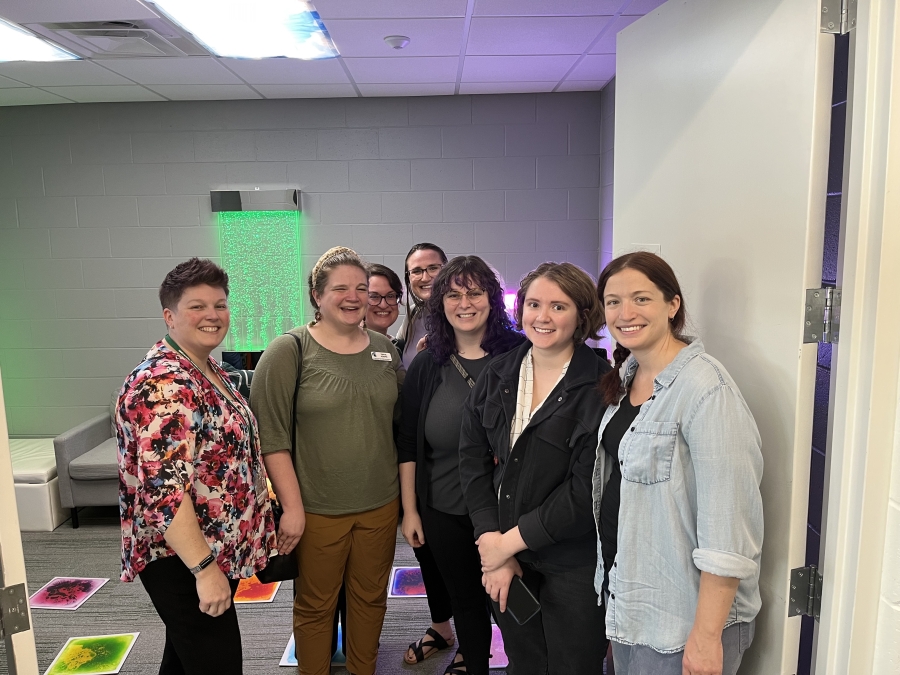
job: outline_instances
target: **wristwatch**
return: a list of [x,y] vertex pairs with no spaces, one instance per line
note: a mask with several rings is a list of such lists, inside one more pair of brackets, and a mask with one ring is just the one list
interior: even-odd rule
[[193,575],[197,575],[201,571],[210,565],[214,563],[215,559],[214,555],[211,553],[194,567],[189,568],[189,570]]

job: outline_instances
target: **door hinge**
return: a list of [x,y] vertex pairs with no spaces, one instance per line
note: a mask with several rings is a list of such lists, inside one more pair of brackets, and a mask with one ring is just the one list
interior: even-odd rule
[[9,587],[0,587],[0,640],[10,635],[26,631],[30,628],[27,598],[25,584],[19,584]]
[[807,289],[806,294],[805,317],[803,343],[835,343],[839,342],[840,322],[840,315],[842,292],[840,288],[821,288],[817,289]]
[[839,34],[844,35],[856,27],[857,17],[858,0],[822,0],[820,29],[822,33]]
[[812,616],[817,622],[820,618],[821,606],[822,586],[823,576],[815,564],[805,567],[791,569],[788,616]]

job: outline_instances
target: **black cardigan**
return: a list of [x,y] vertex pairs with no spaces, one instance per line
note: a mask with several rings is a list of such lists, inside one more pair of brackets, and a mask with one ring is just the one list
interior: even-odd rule
[[518,348],[495,359],[483,372],[465,405],[460,440],[460,475],[467,506],[477,537],[486,532],[497,531],[505,532],[518,525],[520,533],[528,548],[516,556],[527,562],[542,561],[573,566],[586,565],[596,561],[596,536],[592,505],[592,478],[598,442],[597,434],[605,407],[597,385],[600,377],[612,368],[585,344],[577,345],[565,377],[551,392],[517,441],[511,457],[509,443],[511,426],[515,413],[520,365],[532,343],[527,342]]
[[[416,355],[411,363],[403,384],[401,396],[402,414],[396,443],[398,451],[398,463],[416,462],[416,495],[424,500],[428,489],[426,473],[424,469],[427,443],[424,431],[426,415],[432,397],[442,381],[442,366],[436,363],[431,352],[426,349]],[[510,331],[508,335],[509,339],[503,346],[506,350],[511,349],[524,342],[525,338],[518,333]],[[490,355],[491,360],[496,358],[502,354]]]

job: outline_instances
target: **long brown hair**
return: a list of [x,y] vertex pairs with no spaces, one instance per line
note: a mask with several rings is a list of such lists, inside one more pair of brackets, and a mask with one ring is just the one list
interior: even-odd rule
[[[603,325],[606,326],[604,295],[606,285],[612,276],[629,268],[642,273],[660,290],[666,302],[671,302],[677,295],[680,299],[680,306],[670,322],[670,331],[676,339],[683,340],[682,332],[686,323],[686,309],[683,295],[676,275],[667,262],[658,255],[644,251],[640,251],[622,255],[616,258],[605,267],[598,280],[597,293],[602,307],[604,307]],[[606,404],[616,404],[624,389],[620,374],[620,368],[630,354],[630,350],[618,343],[614,352],[614,368],[601,378],[599,385]]]

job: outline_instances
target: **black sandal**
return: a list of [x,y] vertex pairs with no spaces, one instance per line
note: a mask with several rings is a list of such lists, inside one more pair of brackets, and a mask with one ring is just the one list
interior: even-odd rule
[[[426,635],[421,638],[416,642],[410,643],[407,654],[404,655],[404,662],[410,665],[418,664],[436,654],[440,651],[451,647],[455,642],[454,638],[446,639],[431,627],[426,630]],[[415,661],[411,663],[407,658],[409,651],[412,651]],[[427,647],[433,649],[426,655],[424,651]],[[429,636],[432,640],[426,640]]]
[[461,656],[458,650],[457,653],[454,657],[454,661],[450,663],[445,671],[444,675],[467,675],[467,668],[464,659],[459,661],[455,661],[456,656]]

